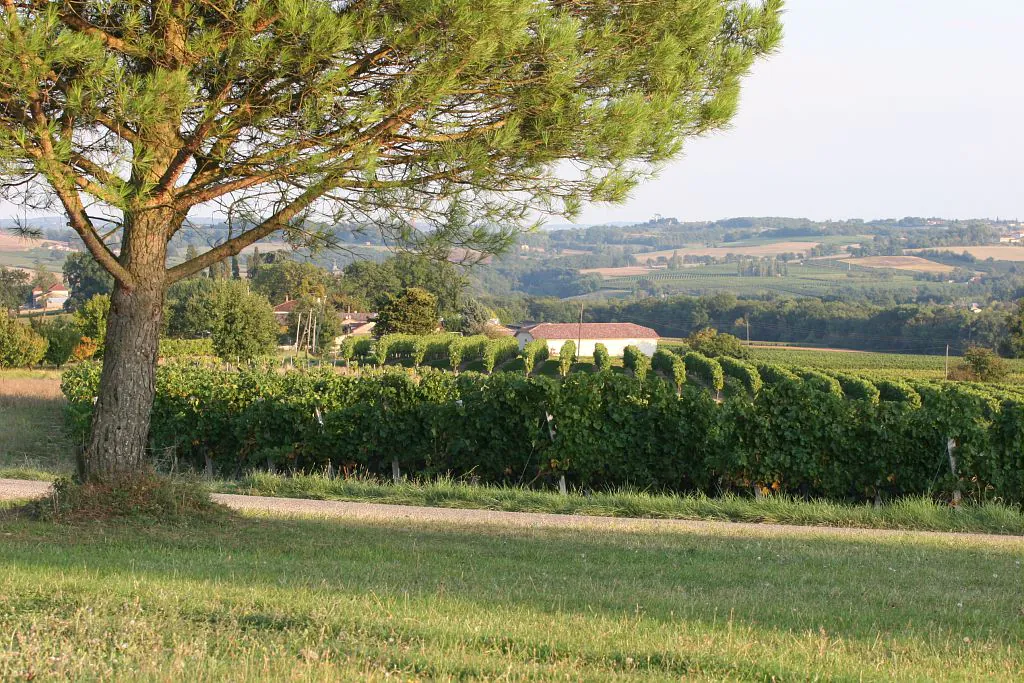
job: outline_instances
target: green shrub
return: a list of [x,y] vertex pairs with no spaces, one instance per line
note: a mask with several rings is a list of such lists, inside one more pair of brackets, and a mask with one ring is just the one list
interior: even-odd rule
[[778,365],[767,363],[756,363],[755,365],[761,378],[763,383],[772,385],[788,381],[796,381],[798,378],[794,373],[783,367]]
[[681,391],[686,382],[686,370],[684,360],[674,353],[669,352],[667,349],[659,348],[655,353],[651,362],[653,368],[663,373],[675,386],[677,391]]
[[67,363],[72,357],[72,353],[81,340],[81,332],[72,319],[66,316],[62,316],[50,321],[44,320],[35,325],[35,329],[47,342],[47,347],[43,360],[47,363],[60,367]]
[[755,396],[761,389],[763,385],[761,377],[756,368],[748,363],[725,356],[717,359],[725,375],[733,378],[740,382],[748,393]]
[[688,374],[695,377],[711,391],[720,392],[724,387],[724,374],[722,366],[718,361],[696,352],[688,352],[684,357],[685,367]]
[[542,339],[537,339],[530,342],[526,343],[520,353],[520,357],[524,360],[524,369],[527,376],[531,375],[537,364],[542,363],[548,359],[549,355],[549,349],[547,341]]
[[559,352],[559,373],[562,378],[568,376],[572,366],[577,361],[576,352],[576,343],[572,340],[567,340],[562,346]]
[[111,299],[109,295],[102,294],[93,296],[78,308],[73,315],[74,324],[78,329],[82,338],[88,338],[95,347],[94,357],[102,358],[107,325],[107,319],[111,303]]
[[484,368],[488,374],[492,373],[495,367],[518,355],[518,341],[513,337],[506,336],[493,339],[489,339],[484,343],[482,357]]
[[226,360],[249,360],[273,354],[276,348],[279,326],[267,299],[248,290],[247,284],[237,280],[225,280],[216,284],[211,300],[213,315],[211,338],[216,355]]
[[869,401],[873,403],[878,403],[880,399],[880,393],[878,388],[869,380],[846,373],[834,372],[829,373],[839,382],[846,397],[852,399]]
[[595,368],[599,371],[606,371],[611,369],[612,365],[611,358],[606,346],[601,343],[595,343],[594,356],[593,355]]
[[162,338],[159,343],[159,357],[167,359],[195,358],[215,356],[212,339],[176,339]]
[[685,341],[690,350],[711,358],[726,356],[736,358],[746,358],[749,354],[748,350],[736,336],[725,333],[719,333],[716,329],[708,327],[693,333]]
[[651,360],[637,347],[633,345],[628,345],[624,348],[623,361],[625,367],[631,371],[636,378],[642,381],[645,379],[651,367]]
[[914,407],[921,407],[921,398],[911,385],[904,381],[893,379],[876,379],[874,383],[879,392],[881,401],[905,403],[909,404]]
[[827,393],[840,398],[844,397],[844,392],[840,383],[834,378],[822,372],[808,369],[796,369],[795,374],[817,390]]
[[0,368],[15,368],[35,365],[42,361],[47,351],[48,341],[30,327],[8,316],[6,312],[0,310]]

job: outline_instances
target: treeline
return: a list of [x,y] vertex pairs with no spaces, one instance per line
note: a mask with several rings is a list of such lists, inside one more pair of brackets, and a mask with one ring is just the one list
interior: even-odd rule
[[[708,326],[746,338],[748,326],[751,340],[879,351],[914,353],[942,353],[950,343],[952,353],[959,354],[972,345],[995,349],[1008,356],[1016,356],[1020,347],[1014,325],[1020,314],[1020,306],[1008,304],[992,306],[975,313],[965,306],[909,305],[882,307],[865,303],[800,299],[766,300],[739,299],[728,292],[703,297],[679,296],[622,301],[589,302],[583,307],[586,322],[631,322],[650,327],[665,337],[685,337]],[[523,297],[484,300],[504,319],[543,322],[570,322],[580,319],[580,302]]]

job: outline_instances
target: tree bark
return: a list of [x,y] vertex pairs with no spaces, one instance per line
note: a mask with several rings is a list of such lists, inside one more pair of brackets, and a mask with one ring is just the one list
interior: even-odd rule
[[127,235],[120,259],[138,284],[132,289],[116,283],[108,315],[103,364],[97,400],[94,409],[89,438],[82,457],[82,479],[90,481],[106,481],[138,475],[144,469],[151,413],[155,392],[155,377],[165,289],[166,251],[166,222],[161,226],[159,217],[150,217],[144,222],[136,221]]

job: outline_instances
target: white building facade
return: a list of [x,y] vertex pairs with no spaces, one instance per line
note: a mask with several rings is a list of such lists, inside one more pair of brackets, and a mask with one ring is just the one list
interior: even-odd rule
[[577,356],[593,356],[596,344],[601,343],[607,348],[610,356],[617,357],[623,356],[626,346],[636,346],[641,352],[650,357],[656,352],[659,336],[653,329],[630,323],[541,323],[520,328],[515,335],[521,349],[528,343],[538,339],[545,339],[550,353],[557,355],[566,341],[571,340],[577,345]]

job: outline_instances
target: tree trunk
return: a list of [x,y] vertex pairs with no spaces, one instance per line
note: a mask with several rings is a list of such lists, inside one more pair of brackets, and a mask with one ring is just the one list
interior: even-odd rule
[[151,413],[155,392],[155,376],[162,319],[166,261],[165,226],[153,223],[134,224],[122,248],[121,261],[137,281],[131,290],[118,282],[113,293],[107,323],[102,372],[87,445],[83,454],[81,475],[84,480],[101,481],[134,476],[142,470],[145,460]]

